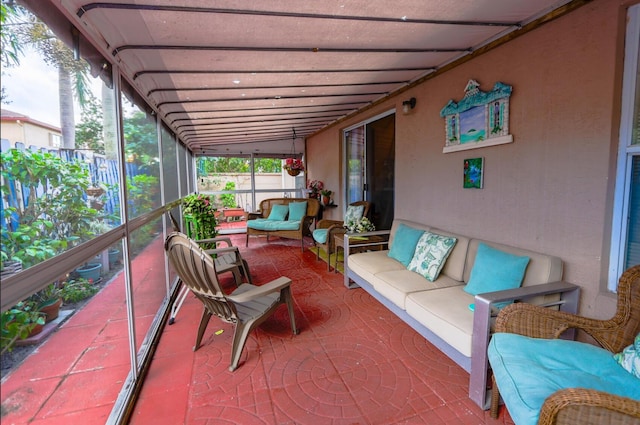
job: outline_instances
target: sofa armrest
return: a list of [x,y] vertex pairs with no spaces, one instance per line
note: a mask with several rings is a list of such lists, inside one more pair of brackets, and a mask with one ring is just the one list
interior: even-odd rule
[[[545,400],[541,409],[539,418],[538,425],[553,425],[587,423],[604,423],[627,424],[635,423],[640,417],[640,401],[590,389],[576,388],[570,388],[557,391]],[[598,422],[586,422],[588,417]]]
[[[480,406],[488,407],[489,401],[487,397],[487,375],[488,369],[487,348],[491,334],[492,304],[508,301],[525,301],[543,295],[560,294],[560,300],[546,305],[545,307],[558,305],[561,311],[575,314],[577,310],[580,291],[580,287],[570,283],[561,281],[544,284],[535,285],[500,291],[479,294],[475,296],[473,325],[471,370],[469,394],[470,398]],[[573,332],[567,336],[573,338]],[[549,309],[538,307],[544,311]]]

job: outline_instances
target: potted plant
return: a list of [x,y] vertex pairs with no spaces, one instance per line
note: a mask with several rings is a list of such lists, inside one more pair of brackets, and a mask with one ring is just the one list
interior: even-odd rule
[[294,158],[286,158],[283,167],[287,172],[291,176],[296,176],[300,174],[300,172],[304,171],[304,165],[301,159]]
[[375,226],[367,217],[363,217],[356,220],[352,220],[345,222],[344,226],[347,230],[348,233],[362,233],[366,232],[375,231]]
[[[217,220],[216,215],[217,209],[214,205],[212,198],[210,196],[201,194],[192,194],[185,197],[182,202],[185,221],[187,228],[187,233],[189,237],[196,239],[202,239],[217,237]],[[206,249],[215,248],[215,247],[202,246]]]
[[309,192],[309,198],[313,198],[318,199],[320,191],[324,189],[324,184],[322,181],[318,180],[312,180],[307,183],[307,188]]
[[98,282],[101,277],[102,268],[102,264],[93,262],[91,263],[86,263],[80,267],[75,269],[75,270],[81,278],[93,281],[94,282]]
[[41,312],[45,314],[45,323],[55,320],[59,315],[60,308],[62,304],[61,288],[58,283],[54,282],[34,294],[30,299],[36,303],[36,308]]
[[1,353],[12,350],[16,342],[20,339],[25,339],[40,332],[45,323],[44,314],[37,310],[34,302],[30,301],[22,301],[0,315],[0,341]]
[[331,204],[331,196],[333,192],[330,190],[324,189],[320,191],[322,198],[322,204],[326,206]]

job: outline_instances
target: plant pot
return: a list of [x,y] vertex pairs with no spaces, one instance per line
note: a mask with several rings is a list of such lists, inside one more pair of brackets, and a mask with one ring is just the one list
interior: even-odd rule
[[86,190],[87,195],[92,197],[96,197],[101,195],[105,192],[103,188],[99,187],[88,187]]
[[326,206],[331,204],[331,200],[330,196],[322,196],[322,204]]
[[108,254],[109,264],[112,265],[116,264],[119,261],[120,257],[120,250],[114,249],[112,249],[108,251]]
[[57,300],[44,304],[38,310],[46,315],[45,319],[45,323],[48,323],[58,318],[61,305],[62,305],[62,299],[58,298]]
[[90,263],[75,270],[80,276],[82,278],[96,282],[100,279],[101,276],[102,264],[98,263]]
[[105,204],[103,202],[95,200],[91,200],[93,201],[90,201],[90,207],[99,211],[102,210]]
[[291,176],[296,176],[300,174],[301,170],[287,170],[287,173]]
[[28,335],[28,338],[33,336],[37,335],[43,331],[44,325],[37,323]]

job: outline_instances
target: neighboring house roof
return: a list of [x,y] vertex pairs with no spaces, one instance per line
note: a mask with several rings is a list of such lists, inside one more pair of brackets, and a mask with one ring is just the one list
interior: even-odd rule
[[0,109],[0,120],[4,122],[15,122],[20,121],[24,123],[29,123],[33,125],[49,129],[60,133],[62,128],[33,119],[26,115],[5,109]]

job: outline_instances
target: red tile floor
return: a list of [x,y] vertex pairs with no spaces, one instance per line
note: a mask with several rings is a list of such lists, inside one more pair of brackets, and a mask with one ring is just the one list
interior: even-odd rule
[[[498,420],[492,419],[468,398],[468,374],[360,288],[349,290],[343,286],[341,274],[327,273],[325,264],[307,250],[301,252],[299,242],[280,239],[251,238],[247,249],[244,234],[230,236],[249,263],[254,283],[261,284],[283,275],[291,278],[299,335],[292,335],[285,306],[250,335],[242,356],[240,366],[235,372],[229,372],[232,327],[212,317],[200,350],[192,351],[202,306],[192,295],[188,296],[173,325],[165,327],[142,391],[132,413],[131,424],[367,424],[513,424],[504,407]],[[37,373],[28,370],[39,366],[31,359],[43,355],[52,345],[48,341],[2,384],[2,404],[15,399],[18,392],[24,398],[29,414],[10,413],[2,418],[2,423],[61,424],[103,424],[114,402],[117,389],[126,373],[121,366],[104,367],[105,358],[95,359],[104,371],[93,384],[76,377],[76,392],[55,395],[64,385],[54,379],[42,379],[36,394],[32,393]],[[88,335],[73,335],[79,343],[66,347],[89,346],[101,331],[99,326],[84,326]],[[60,373],[71,376],[69,362],[78,362],[78,354],[58,356]],[[71,401],[77,406],[91,406],[75,411],[63,408]],[[76,314],[68,323],[77,318],[91,319],[91,314]],[[224,284],[231,289],[231,277],[223,277]],[[51,339],[69,330],[63,326]],[[86,358],[82,369],[91,369]]]

